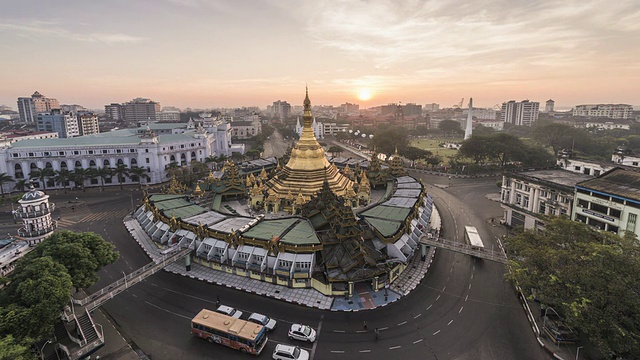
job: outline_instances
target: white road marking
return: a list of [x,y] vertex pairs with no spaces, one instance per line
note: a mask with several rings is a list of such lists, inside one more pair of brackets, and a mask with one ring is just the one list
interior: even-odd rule
[[322,317],[321,318],[316,332],[316,340],[313,345],[310,355],[310,360],[313,360],[317,348],[318,340],[323,322],[324,314],[320,316]]
[[152,286],[156,286],[157,288],[158,285],[154,283],[151,283]]
[[416,314],[418,315],[414,316],[414,319],[416,319],[422,315],[420,314]]
[[405,321],[400,323],[396,326],[401,326],[407,323],[407,321]]
[[444,286],[442,291],[444,292],[446,289],[446,285]]
[[389,347],[389,350],[392,350],[397,349],[402,347],[400,346],[392,346],[394,347]]
[[459,311],[459,313],[461,313],[463,309],[463,307],[461,307]]
[[432,304],[430,305],[425,309],[428,310],[432,307]]
[[438,334],[439,332],[440,334],[440,330],[439,330],[434,333],[433,334],[434,336]]
[[[356,331],[356,333],[365,333],[369,331],[366,330],[360,330]],[[337,332],[339,331],[335,331],[333,332]],[[342,332],[344,332],[343,330]]]
[[465,301],[467,301],[469,296],[468,293],[465,298]]
[[334,353],[345,353],[345,351],[341,350],[332,350],[329,352]]
[[438,295],[436,299],[436,301],[442,296],[440,295]]
[[450,320],[447,325],[448,326],[455,320]]
[[468,288],[471,289],[471,285],[470,283]]
[[185,316],[168,310],[161,307],[157,305],[151,303],[147,301],[145,301],[145,303],[160,310],[164,311],[173,315],[184,318],[190,320],[192,320],[192,317]]
[[473,272],[471,275],[471,280],[473,280],[474,276]]
[[345,331],[343,330],[332,330],[336,333],[345,333]]
[[368,350],[361,350],[358,352],[363,353],[369,353],[372,351],[370,350],[366,349]]
[[423,341],[423,339],[420,339],[413,342],[413,344],[415,344],[419,343]]
[[379,331],[386,330],[389,328],[387,327],[382,327],[378,329]]
[[131,293],[132,296],[137,298],[137,295],[133,293]]

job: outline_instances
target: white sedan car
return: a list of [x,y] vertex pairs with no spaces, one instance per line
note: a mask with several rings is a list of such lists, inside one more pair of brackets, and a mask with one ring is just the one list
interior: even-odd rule
[[220,305],[216,310],[216,312],[230,316],[234,318],[239,318],[244,314],[240,311],[228,306],[222,305]]
[[268,331],[273,331],[277,324],[275,320],[268,317],[264,315],[257,313],[253,313],[249,316],[248,321],[256,323],[264,326],[267,330]]
[[307,351],[296,346],[285,345],[283,344],[278,344],[275,349],[272,356],[273,360],[309,360],[309,354]]
[[300,324],[293,324],[290,329],[288,333],[288,338],[293,339],[310,342],[311,343],[316,340],[316,331],[312,328],[306,325]]

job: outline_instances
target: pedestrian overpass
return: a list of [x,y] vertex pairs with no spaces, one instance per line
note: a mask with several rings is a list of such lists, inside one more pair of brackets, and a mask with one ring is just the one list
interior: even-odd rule
[[420,239],[420,243],[424,246],[430,246],[444,249],[483,259],[500,263],[507,264],[508,260],[502,248],[498,250],[488,249],[481,249],[473,248],[468,244],[431,236],[422,236]]
[[70,304],[64,308],[60,321],[54,325],[55,351],[46,357],[42,353],[42,358],[46,360],[55,360],[64,359],[77,360],[87,357],[104,345],[105,341],[102,327],[93,321],[92,312],[99,307],[125,290],[135,285],[169,265],[185,257],[193,250],[189,248],[182,248],[177,245],[164,251],[162,257],[129,274],[124,274],[124,277],[89,295],[79,299],[72,296]]

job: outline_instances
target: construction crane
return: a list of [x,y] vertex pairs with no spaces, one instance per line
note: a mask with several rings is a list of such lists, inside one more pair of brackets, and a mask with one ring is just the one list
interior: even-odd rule
[[501,110],[502,108],[499,104],[495,104],[497,105],[494,105],[493,109],[496,110]]
[[458,109],[462,107],[464,100],[464,98],[462,98],[459,104],[452,105],[454,106],[452,107]]

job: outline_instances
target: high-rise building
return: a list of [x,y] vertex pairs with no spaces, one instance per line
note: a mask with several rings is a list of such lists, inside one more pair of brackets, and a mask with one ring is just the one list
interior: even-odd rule
[[36,126],[38,131],[57,132],[59,138],[66,138],[78,136],[80,135],[77,118],[71,114],[62,112],[60,109],[52,109],[51,111],[38,113]]
[[522,126],[532,126],[534,122],[538,119],[539,111],[539,102],[532,102],[528,100],[524,100],[520,102],[516,102],[515,99],[502,104],[501,121],[515,125]]
[[585,105],[577,105],[573,111],[573,116],[608,117],[606,118],[621,119],[628,119],[633,117],[633,106],[626,104],[587,104]]
[[74,104],[70,105],[66,104],[60,105],[61,112],[67,112],[71,113],[76,114],[80,112],[86,112],[89,110],[87,109],[81,105]]
[[57,100],[52,98],[46,98],[37,91],[30,97],[20,97],[17,99],[18,109],[20,117],[20,121],[24,123],[35,123],[38,113],[60,108],[60,106]]
[[550,99],[546,101],[545,106],[545,112],[548,113],[553,113],[554,111],[554,104],[555,104],[554,100]]
[[282,120],[287,118],[290,116],[291,110],[291,106],[288,102],[279,100],[274,102],[273,101],[272,109],[271,107],[272,117],[278,118]]
[[157,120],[156,113],[160,112],[161,108],[160,104],[145,98],[136,98],[129,102],[123,104],[124,119],[125,123],[135,125],[150,122],[154,122]]
[[122,104],[116,103],[112,103],[109,105],[105,105],[105,113],[106,115],[107,121],[114,122],[124,121],[124,108]]
[[156,117],[159,122],[179,122],[180,120],[180,110],[177,108],[168,106],[164,106],[161,112],[156,113]]
[[98,116],[90,112],[82,112],[77,114],[77,122],[79,130],[79,135],[83,136],[86,135],[99,134],[99,127]]
[[439,109],[439,104],[435,103],[429,103],[431,104],[427,104],[424,106],[424,110],[428,112],[432,112],[440,110]]
[[342,104],[340,105],[341,113],[350,114],[359,112],[359,105],[350,103],[346,102],[348,103]]

